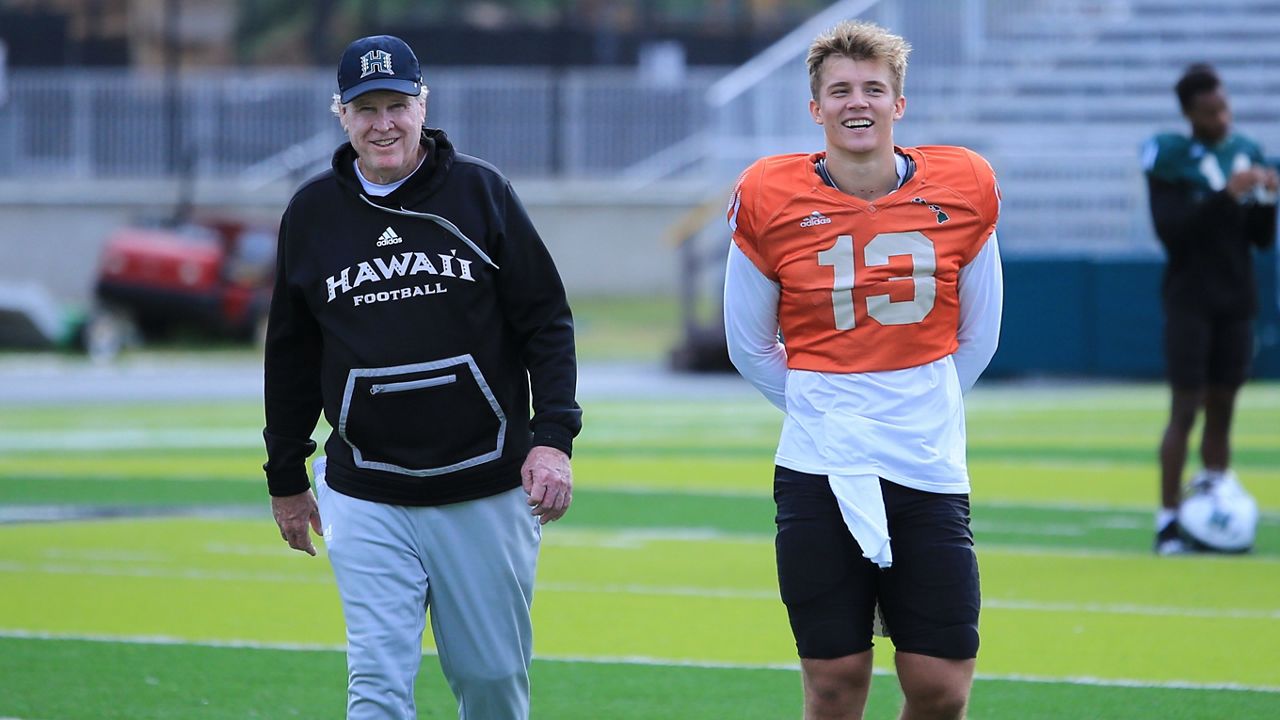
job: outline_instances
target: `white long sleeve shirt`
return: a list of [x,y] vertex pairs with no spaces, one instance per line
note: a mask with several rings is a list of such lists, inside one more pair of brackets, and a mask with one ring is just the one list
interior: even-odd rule
[[899,370],[841,374],[787,369],[785,347],[778,340],[779,285],[765,277],[735,245],[730,244],[724,294],[726,335],[731,360],[740,373],[772,403],[787,413],[776,455],[777,464],[802,472],[821,474],[870,474],[919,490],[942,493],[968,493],[969,481],[965,456],[965,427],[962,394],[972,387],[993,356],[998,343],[1003,293],[1002,273],[996,235],[992,234],[974,260],[961,270],[958,289],[960,300],[959,347],[954,353],[924,365]]

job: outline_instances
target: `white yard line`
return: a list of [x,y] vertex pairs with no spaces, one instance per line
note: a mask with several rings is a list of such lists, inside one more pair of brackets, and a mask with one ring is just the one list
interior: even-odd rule
[[[601,547],[606,548],[638,548],[652,542],[682,542],[699,541],[772,545],[775,539],[771,530],[751,533],[743,532],[728,532],[705,528],[660,528],[616,530],[580,528],[555,528],[544,533],[543,546]],[[978,521],[979,535],[976,547],[979,555],[1037,555],[1054,557],[1081,558],[1148,559],[1153,557],[1150,552],[1100,549],[1008,544],[982,541],[981,530],[985,527],[991,530],[1049,537],[1058,537],[1083,534],[1087,526],[1062,523],[1038,526],[1008,526],[995,523],[985,526]],[[1224,555],[1205,553],[1164,559],[1170,562],[1247,562],[1253,564],[1280,564],[1280,556],[1250,554]],[[1263,513],[1263,523],[1280,522],[1280,513]],[[1116,527],[1111,522],[1102,524],[1092,523],[1092,527]]]
[[[0,573],[33,573],[59,575],[160,578],[216,582],[249,582],[330,585],[333,579],[326,573],[303,574],[299,573],[218,571],[137,566],[111,566],[102,562],[90,564],[61,563],[26,563],[0,561]],[[1056,613],[1123,615],[1207,619],[1280,620],[1280,608],[1203,608],[1149,605],[1129,603],[1081,603],[983,598],[984,610],[1022,611]],[[580,593],[664,597],[690,597],[724,599],[777,601],[777,588],[719,588],[675,585],[582,583],[545,581],[538,583],[537,589],[542,592]]]
[[1068,603],[1015,600],[1005,600],[997,598],[982,598],[983,610],[995,609],[1021,611],[1132,615],[1147,617],[1174,617],[1191,618],[1280,620],[1280,609],[1212,608],[1195,608],[1145,605],[1126,603],[1109,604],[1101,603]]
[[246,428],[182,428],[176,429],[140,428],[80,430],[12,431],[0,433],[0,452],[66,451],[85,452],[91,451],[188,448],[195,449],[257,448],[262,446],[261,427]]
[[[1240,608],[1194,608],[1163,606],[1150,606],[1127,603],[1109,604],[1095,603],[1044,602],[1021,600],[1007,600],[996,598],[982,598],[983,609],[1067,613],[1136,615],[1140,616],[1227,619],[1280,620],[1280,608],[1268,609]],[[587,583],[540,582],[537,587],[538,591],[712,598],[777,601],[779,597],[777,589],[728,589],[681,586],[661,586],[634,584],[616,585],[599,585]]]
[[141,645],[184,646],[223,648],[234,648],[307,652],[322,651],[334,651],[345,652],[346,645],[270,643],[236,640],[221,641],[217,640],[193,640],[170,636],[144,635],[67,634],[30,631],[0,628],[0,638],[16,639],[81,641]]
[[209,582],[242,582],[326,584],[332,584],[332,578],[327,572],[314,574],[267,572],[211,571],[192,569],[175,569],[160,567],[111,567],[103,565],[82,565],[67,563],[28,563],[8,561],[0,561],[0,573],[33,573],[55,575],[110,577],[155,578]]
[[[44,633],[0,628],[0,638],[60,641],[82,641],[144,645],[184,646],[303,652],[345,652],[345,646],[255,642],[247,641],[195,641],[165,636],[117,636]],[[1177,680],[1158,681],[1135,679],[1080,676],[1056,677],[1015,674],[994,674],[978,673],[975,678],[982,680],[1040,683],[1055,683],[1109,687],[1186,689],[1197,690],[1223,690],[1280,694],[1280,686],[1242,684],[1238,683],[1211,683]],[[536,656],[538,661],[573,663],[638,665],[662,667],[680,667],[714,669],[768,670],[798,671],[799,663],[740,663],[663,658],[643,656]],[[875,669],[876,675],[894,675],[889,670]],[[431,649],[424,649],[425,655],[435,655]]]
[[[1130,551],[1078,548],[1066,548],[1031,545],[1010,545],[989,543],[984,544],[979,537],[977,548],[979,556],[988,555],[1026,555],[1071,558],[1132,559],[1143,558],[1154,558],[1153,553],[1142,551]],[[1207,553],[1199,553],[1161,558],[1159,562],[1247,562],[1252,564],[1280,565],[1280,556],[1268,556],[1252,554],[1230,555]]]

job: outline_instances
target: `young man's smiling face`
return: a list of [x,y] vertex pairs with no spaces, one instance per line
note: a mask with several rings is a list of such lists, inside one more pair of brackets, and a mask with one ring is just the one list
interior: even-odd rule
[[893,123],[902,117],[905,109],[905,98],[895,92],[892,74],[884,60],[857,60],[842,56],[830,56],[823,61],[818,98],[810,101],[810,111],[815,121],[824,127],[828,154],[839,153],[857,156],[892,150],[893,142]]
[[363,94],[340,107],[340,119],[351,143],[358,155],[360,169],[368,180],[381,184],[388,184],[404,178],[415,170],[420,160],[420,137],[425,118],[425,108],[421,98],[391,91],[379,90]]

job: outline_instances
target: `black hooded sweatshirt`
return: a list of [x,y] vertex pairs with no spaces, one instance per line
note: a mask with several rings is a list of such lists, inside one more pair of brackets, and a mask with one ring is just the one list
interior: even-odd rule
[[316,448],[311,438],[321,411],[333,430],[325,444],[327,485],[344,494],[371,501],[404,505],[439,505],[490,496],[520,485],[519,469],[531,445],[546,445],[568,452],[581,426],[581,411],[575,399],[576,365],[572,320],[563,285],[550,255],[506,178],[483,160],[456,153],[442,130],[424,129],[421,139],[427,159],[402,185],[386,197],[367,197],[354,170],[356,152],[348,142],[335,152],[331,169],[304,183],[285,210],[280,224],[276,274],[265,349],[266,474],[270,495],[286,497],[309,489],[305,460]]

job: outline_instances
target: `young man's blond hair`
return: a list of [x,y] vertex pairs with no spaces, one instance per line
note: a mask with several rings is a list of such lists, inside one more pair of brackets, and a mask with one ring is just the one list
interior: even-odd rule
[[911,50],[910,44],[901,36],[893,34],[873,23],[858,21],[844,21],[816,38],[811,45],[806,60],[809,74],[812,98],[818,100],[821,88],[823,64],[828,57],[841,56],[856,60],[883,60],[891,73],[893,90],[896,98],[903,95],[908,56]]

